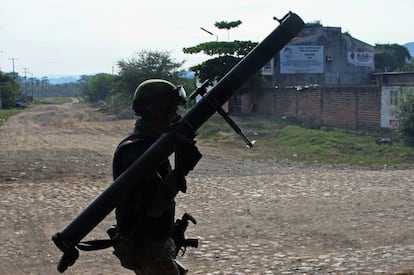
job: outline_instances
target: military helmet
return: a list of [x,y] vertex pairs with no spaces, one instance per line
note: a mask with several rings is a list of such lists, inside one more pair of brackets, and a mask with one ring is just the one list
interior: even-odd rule
[[162,79],[149,79],[139,84],[134,93],[133,102],[133,110],[138,114],[154,108],[164,108],[169,105],[175,104],[178,105],[182,105],[186,103],[186,96],[185,91],[182,86],[176,86],[170,82]]

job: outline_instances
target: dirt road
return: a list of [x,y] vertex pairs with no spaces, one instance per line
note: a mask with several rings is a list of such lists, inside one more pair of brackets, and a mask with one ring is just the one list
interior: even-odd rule
[[[414,268],[414,174],[412,170],[335,169],[326,167],[310,167],[302,165],[283,165],[270,161],[262,162],[243,159],[243,154],[233,154],[225,149],[199,144],[204,157],[189,177],[189,191],[177,197],[177,216],[188,211],[197,218],[198,224],[189,228],[188,237],[200,237],[201,245],[199,249],[189,249],[181,260],[190,270],[190,274],[388,274]],[[111,183],[111,160],[115,145],[129,132],[134,122],[130,120],[116,120],[82,104],[65,104],[30,108],[0,125],[0,274],[57,274],[56,265],[62,253],[52,244],[51,236],[61,230]],[[80,259],[64,274],[133,274],[120,267],[111,249],[97,252],[81,252]],[[115,221],[110,214],[87,238],[105,237],[105,230]]]

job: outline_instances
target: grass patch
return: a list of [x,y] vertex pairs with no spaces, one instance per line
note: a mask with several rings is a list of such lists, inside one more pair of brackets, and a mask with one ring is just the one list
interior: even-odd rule
[[[232,117],[249,138],[256,140],[256,147],[246,156],[262,159],[274,159],[294,161],[309,163],[334,164],[373,165],[387,165],[414,164],[414,148],[406,146],[400,142],[395,142],[391,145],[385,144],[377,144],[375,141],[378,136],[373,135],[353,133],[337,130],[316,129],[302,126],[297,121],[279,119],[273,116],[255,115]],[[223,144],[229,148],[240,148],[244,143],[233,130],[220,117],[214,117],[201,127],[199,134],[199,140],[211,143]]]
[[20,109],[0,109],[0,123],[5,121],[10,117],[20,112],[22,110]]
[[409,162],[413,163],[414,148],[408,148],[399,142],[392,145],[380,145],[375,142],[376,137],[372,135],[368,135],[351,133],[335,130],[326,130],[310,129],[299,126],[288,126],[281,129],[267,139],[263,139],[262,142],[265,147],[274,148],[278,154],[282,154],[291,159],[296,159],[306,162],[335,163],[343,163],[359,165],[392,164],[401,164]]

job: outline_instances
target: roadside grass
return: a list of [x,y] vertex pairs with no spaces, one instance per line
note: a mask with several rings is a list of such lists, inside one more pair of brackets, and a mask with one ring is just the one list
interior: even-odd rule
[[[270,115],[232,115],[232,117],[248,137],[256,141],[255,147],[247,151],[246,157],[260,159],[271,159],[309,163],[332,164],[343,164],[367,166],[414,164],[414,148],[405,146],[400,142],[393,139],[393,144],[377,144],[376,139],[385,135],[363,134],[331,129],[319,129],[303,126],[298,121],[278,118]],[[200,141],[222,145],[230,149],[236,149],[244,146],[243,141],[224,121],[221,117],[215,116],[200,128],[199,135]]]
[[0,123],[5,121],[10,117],[20,112],[22,110],[20,109],[0,109]]

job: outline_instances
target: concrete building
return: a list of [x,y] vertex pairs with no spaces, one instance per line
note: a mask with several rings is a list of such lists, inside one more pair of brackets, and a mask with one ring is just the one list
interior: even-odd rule
[[398,105],[399,99],[402,94],[410,92],[413,93],[414,91],[414,72],[385,72],[383,73],[376,73],[372,74],[373,81],[377,85],[381,87],[381,128],[388,129],[392,129],[398,122],[395,113],[395,109]]
[[395,117],[395,108],[401,95],[406,92],[414,92],[414,72],[396,72],[374,73],[375,67],[375,48],[341,31],[340,27],[324,27],[319,24],[307,24],[305,28],[262,69],[265,81],[262,87],[239,96],[232,97],[229,101],[229,112],[239,112],[243,113],[256,112],[296,118],[307,124],[367,132],[373,132],[392,129],[398,122]]
[[376,131],[380,129],[381,88],[372,82],[371,75],[375,69],[375,47],[354,38],[348,34],[342,32],[340,27],[325,27],[318,23],[309,24],[262,69],[265,80],[261,88],[250,91],[244,95],[232,98],[229,102],[229,110],[244,113],[253,112],[274,114],[281,116],[294,117],[308,124],[361,131]]
[[263,68],[262,73],[267,79],[268,87],[275,86],[304,85],[355,85],[366,84],[370,82],[370,73],[374,72],[375,64],[374,58],[375,54],[375,50],[373,46],[354,38],[347,33],[342,33],[340,27],[325,27],[318,23],[307,24],[303,30],[286,46]]

